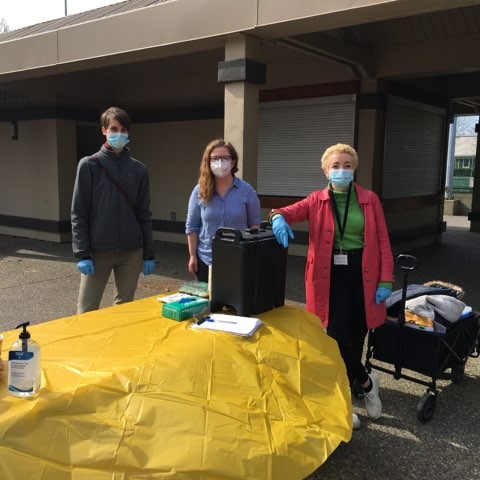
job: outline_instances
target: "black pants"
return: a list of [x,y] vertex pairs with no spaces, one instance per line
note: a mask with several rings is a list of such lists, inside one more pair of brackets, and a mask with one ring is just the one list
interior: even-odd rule
[[366,325],[364,297],[362,278],[362,250],[357,250],[348,253],[348,265],[334,265],[332,257],[329,315],[329,324],[327,330],[328,335],[334,338],[338,343],[341,355],[345,363],[350,384],[351,387],[354,381],[360,384],[367,382],[368,376],[362,362],[362,355],[365,338],[368,330]]
[[198,256],[198,262],[196,276],[197,281],[208,283],[208,272],[209,268],[207,264],[205,264]]

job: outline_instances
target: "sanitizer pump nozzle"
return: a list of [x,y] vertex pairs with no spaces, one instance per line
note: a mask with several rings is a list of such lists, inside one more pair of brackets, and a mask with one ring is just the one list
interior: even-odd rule
[[27,353],[28,349],[28,338],[29,340],[31,336],[30,334],[27,330],[27,326],[29,326],[31,322],[26,322],[21,324],[16,327],[17,329],[23,327],[23,331],[19,334],[19,339],[22,340],[22,351]]

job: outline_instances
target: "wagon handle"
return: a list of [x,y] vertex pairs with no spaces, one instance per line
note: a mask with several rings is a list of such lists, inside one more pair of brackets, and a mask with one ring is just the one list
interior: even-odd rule
[[398,320],[401,327],[405,322],[405,317],[404,312],[406,300],[407,291],[408,277],[409,272],[414,270],[417,268],[418,262],[417,258],[415,256],[406,254],[401,254],[397,256],[396,261],[397,265],[403,270],[404,274],[402,290],[401,305],[401,309]]
[[399,330],[397,352],[397,359],[395,363],[395,371],[394,378],[397,379],[401,378],[401,366],[400,361],[403,344],[403,337],[405,325],[405,309],[407,290],[409,272],[415,270],[418,265],[418,261],[415,256],[406,254],[401,254],[397,256],[396,261],[397,265],[402,269],[404,273],[401,302],[401,308],[398,317]]
[[402,270],[407,271],[412,271],[416,269],[418,265],[418,261],[416,256],[405,254],[401,254],[397,256],[396,261],[397,264]]

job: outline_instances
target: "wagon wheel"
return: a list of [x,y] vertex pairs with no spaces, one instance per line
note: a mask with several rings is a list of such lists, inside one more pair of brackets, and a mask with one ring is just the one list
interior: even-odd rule
[[425,423],[431,419],[435,410],[437,396],[433,393],[427,391],[422,397],[417,405],[417,411],[416,409],[417,418],[420,422]]
[[465,370],[465,364],[461,364],[463,365],[452,367],[451,370],[451,374],[450,378],[452,383],[456,384],[460,383],[463,378],[464,378]]

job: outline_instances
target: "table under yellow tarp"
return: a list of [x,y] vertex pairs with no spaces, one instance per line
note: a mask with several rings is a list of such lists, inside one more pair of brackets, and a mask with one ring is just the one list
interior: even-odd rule
[[[32,336],[42,347],[42,388],[34,399],[23,399],[10,396],[6,388],[6,374],[0,381],[0,480],[114,480],[121,479],[292,480],[304,478],[320,466],[340,443],[349,441],[352,433],[350,392],[344,366],[335,342],[324,333],[317,317],[297,308],[284,306],[259,315],[264,324],[251,338],[243,338],[229,333],[190,329],[191,321],[178,322],[161,317],[161,304],[153,297],[81,315],[64,318],[29,327]],[[18,330],[5,333],[2,356],[5,362],[9,345],[18,338]]]

